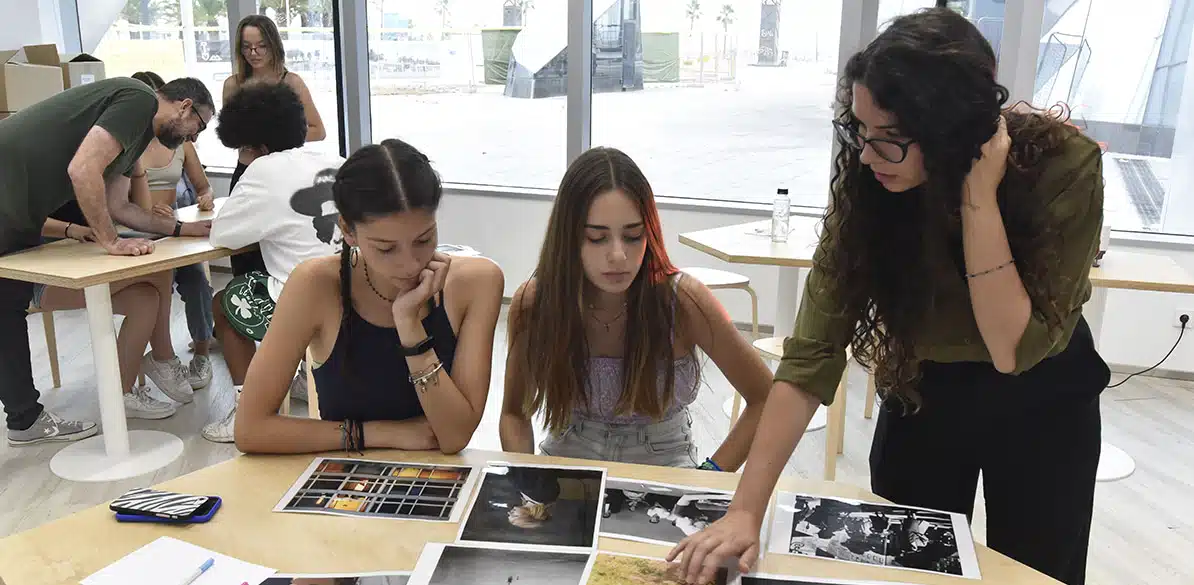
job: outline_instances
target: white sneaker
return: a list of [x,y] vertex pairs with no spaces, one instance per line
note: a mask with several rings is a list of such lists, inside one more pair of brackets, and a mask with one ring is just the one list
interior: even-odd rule
[[190,362],[188,369],[188,375],[187,379],[192,389],[197,390],[207,387],[210,383],[213,376],[213,372],[209,356],[205,355],[195,355]]
[[230,412],[221,420],[217,422],[213,422],[207,425],[202,429],[201,433],[204,438],[210,441],[220,443],[234,443],[234,435],[236,406],[234,406]]
[[125,412],[126,418],[134,418],[154,420],[167,418],[175,414],[177,409],[175,405],[160,401],[148,395],[149,390],[148,386],[137,386],[132,392],[123,394]]
[[188,379],[191,371],[176,357],[164,362],[155,361],[151,354],[146,354],[141,363],[143,373],[168,397],[178,403],[185,404],[193,401],[193,389]]

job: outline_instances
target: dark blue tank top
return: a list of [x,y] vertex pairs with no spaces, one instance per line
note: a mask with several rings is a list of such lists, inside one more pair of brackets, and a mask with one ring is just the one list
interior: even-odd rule
[[[340,421],[403,420],[424,415],[410,376],[407,360],[401,354],[402,343],[395,328],[379,327],[361,318],[355,309],[351,309],[342,323],[333,350],[325,363],[313,371],[321,419]],[[443,366],[443,373],[451,373],[457,340],[445,309],[441,292],[438,303],[422,321],[425,331],[434,338],[433,349]],[[422,340],[409,340],[412,345]]]

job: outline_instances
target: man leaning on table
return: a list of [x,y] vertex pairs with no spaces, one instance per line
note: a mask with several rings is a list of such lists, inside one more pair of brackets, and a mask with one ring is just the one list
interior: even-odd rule
[[[156,91],[132,78],[114,78],[69,89],[0,121],[0,256],[40,245],[40,232],[47,217],[69,201],[77,200],[98,243],[112,255],[143,255],[154,251],[150,240],[118,237],[113,221],[142,232],[189,236],[208,236],[210,222],[184,224],[152,214],[129,201],[130,188],[148,190],[146,173],[137,160],[154,137],[170,149],[195,140],[215,113],[212,97],[201,81],[191,78],[176,79]],[[33,294],[32,283],[0,279],[0,399],[6,412],[9,444],[27,445],[50,441],[73,441],[97,434],[94,422],[64,420],[41,407],[32,377],[26,313]]]

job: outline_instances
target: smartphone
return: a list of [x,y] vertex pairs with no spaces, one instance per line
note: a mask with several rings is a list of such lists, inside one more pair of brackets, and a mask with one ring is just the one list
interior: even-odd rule
[[127,492],[112,502],[109,507],[115,513],[130,516],[147,516],[170,520],[179,520],[194,516],[198,510],[210,501],[212,496],[198,496],[153,490],[148,488],[137,488]]
[[177,524],[187,524],[204,523],[210,520],[221,507],[222,501],[218,496],[207,496],[207,501],[203,504],[190,516],[178,519],[166,518],[154,515],[130,514],[116,513],[117,522]]

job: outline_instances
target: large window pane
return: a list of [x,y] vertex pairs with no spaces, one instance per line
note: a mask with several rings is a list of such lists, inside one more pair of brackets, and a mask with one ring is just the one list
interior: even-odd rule
[[821,207],[827,202],[832,138],[831,126],[842,1],[782,2],[772,0],[595,0],[593,38],[595,67],[591,142],[623,149],[643,167],[657,193],[666,196],[770,203],[778,187],[788,187],[794,204]]
[[1074,120],[1105,147],[1105,220],[1113,229],[1194,232],[1194,201],[1188,201],[1192,187],[1178,170],[1194,166],[1194,146],[1180,143],[1194,139],[1181,134],[1177,125],[1190,116],[1185,64],[1189,59],[1191,18],[1187,17],[1186,0],[1072,0],[1062,14],[1044,31],[1034,102],[1041,106],[1063,101],[1071,106]]
[[398,136],[424,151],[447,182],[525,187],[556,188],[563,173],[565,160],[565,123],[567,2],[560,0],[428,0],[416,2],[400,0],[371,0],[367,3],[373,141]]
[[[226,0],[129,0],[98,46],[95,55],[105,61],[107,76],[127,76],[139,71],[152,70],[167,80],[187,76],[201,79],[212,94],[218,109],[222,104],[223,81],[233,72],[233,44],[229,42],[227,4]],[[260,0],[260,11],[279,24],[285,48],[287,69],[302,76],[323,119],[328,135],[324,141],[309,144],[308,148],[338,152],[338,125],[336,121],[336,90],[331,5],[331,0]],[[238,154],[220,144],[215,131],[218,122],[213,122],[196,144],[200,159],[208,167],[235,168]],[[193,39],[188,46],[183,39]]]
[[[231,71],[227,38],[227,13],[225,0],[165,0],[153,2],[129,0],[101,40],[95,52],[96,56],[104,61],[107,77],[129,76],[139,71],[153,71],[167,81],[181,77],[194,77],[203,81],[219,105],[222,83]],[[235,166],[236,154],[221,146],[215,136],[214,123],[201,137],[197,145],[201,161],[208,166]],[[190,10],[185,10],[185,2],[191,2]]]

